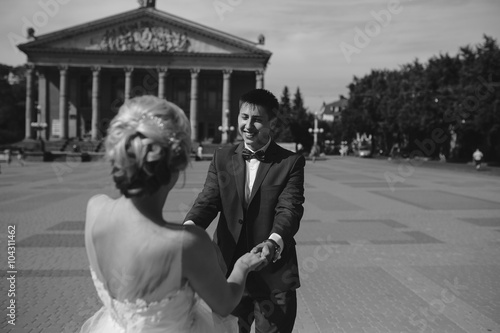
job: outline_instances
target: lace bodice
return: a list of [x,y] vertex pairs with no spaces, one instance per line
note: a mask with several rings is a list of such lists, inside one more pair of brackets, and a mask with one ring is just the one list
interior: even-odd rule
[[149,303],[139,299],[134,302],[121,302],[111,297],[103,284],[98,278],[93,269],[91,269],[92,278],[98,294],[113,321],[121,328],[123,332],[152,332],[156,328],[161,327],[164,332],[191,332],[195,319],[193,308],[198,300],[189,284],[185,283],[180,289],[169,294],[163,300]]

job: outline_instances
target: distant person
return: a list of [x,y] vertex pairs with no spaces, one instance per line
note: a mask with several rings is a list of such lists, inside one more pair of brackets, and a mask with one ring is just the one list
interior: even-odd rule
[[45,142],[42,137],[39,138],[40,144],[40,150],[43,152],[45,152]]
[[203,158],[203,147],[201,143],[199,143],[196,154],[196,159],[197,161],[201,161]]
[[10,149],[7,149],[4,151],[6,156],[7,161],[7,165],[10,165],[12,160],[12,156],[11,151]]
[[340,149],[340,153],[342,157],[347,156],[347,153],[348,149],[347,144],[342,144]]
[[24,160],[25,158],[25,154],[23,149],[21,149],[23,148],[19,149],[16,156],[17,158],[18,163],[22,166],[26,165],[25,164]]
[[479,170],[481,168],[481,164],[483,157],[483,153],[477,148],[473,154],[473,162],[475,163],[476,169],[477,170]]
[[313,163],[314,163],[319,155],[319,150],[320,152],[318,145],[314,144],[311,149],[310,153],[310,157],[311,157]]
[[390,157],[395,158],[399,158],[400,156],[400,149],[398,144],[396,144],[398,143],[394,144],[392,148],[391,147]]

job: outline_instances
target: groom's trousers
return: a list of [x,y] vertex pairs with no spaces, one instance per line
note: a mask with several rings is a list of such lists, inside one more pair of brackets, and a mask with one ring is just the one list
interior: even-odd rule
[[[283,292],[276,292],[272,293],[269,288],[260,277],[258,272],[251,272],[247,277],[244,296],[232,314],[238,317],[239,333],[249,333],[252,324],[255,320],[255,333],[291,333],[293,329],[296,316],[297,308],[296,290],[291,290]],[[242,229],[236,248],[232,265],[242,255],[250,250],[248,244],[253,244],[252,240],[248,238],[247,225],[245,224]]]
[[291,290],[286,292],[282,292],[277,294],[264,296],[258,296],[244,295],[241,301],[235,309],[232,314],[238,317],[239,333],[249,333],[252,324],[255,320],[255,333],[272,333],[276,332],[285,333],[291,333],[293,329],[296,317],[297,307],[296,290]]

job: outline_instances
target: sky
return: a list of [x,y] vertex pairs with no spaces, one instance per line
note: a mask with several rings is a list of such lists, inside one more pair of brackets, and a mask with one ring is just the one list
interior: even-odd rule
[[[306,106],[312,112],[320,110],[321,104],[335,101],[342,95],[348,96],[348,86],[355,76],[360,77],[369,74],[372,69],[397,69],[402,65],[418,59],[425,63],[428,59],[441,53],[457,54],[461,46],[482,44],[484,34],[500,40],[500,0],[214,0],[157,0],[155,5],[158,9],[224,32],[255,42],[261,33],[265,36],[265,48],[273,53],[265,73],[265,88],[274,93],[279,99],[285,85],[293,94],[299,86]],[[25,41],[26,28],[30,26],[35,28],[37,36],[140,7],[137,0],[0,0],[0,63],[13,66],[24,64],[27,57],[14,46]]]

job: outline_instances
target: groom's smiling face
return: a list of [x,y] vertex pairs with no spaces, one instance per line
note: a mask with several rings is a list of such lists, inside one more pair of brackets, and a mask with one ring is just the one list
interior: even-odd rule
[[269,139],[271,127],[271,123],[267,112],[264,107],[246,103],[241,106],[238,119],[238,126],[240,134],[245,142],[252,150],[256,151],[266,145]]

